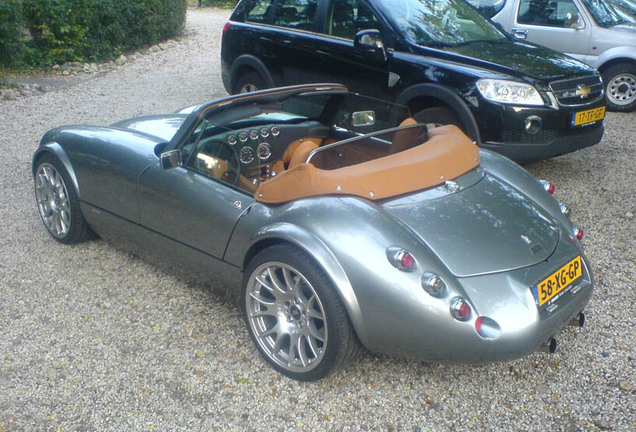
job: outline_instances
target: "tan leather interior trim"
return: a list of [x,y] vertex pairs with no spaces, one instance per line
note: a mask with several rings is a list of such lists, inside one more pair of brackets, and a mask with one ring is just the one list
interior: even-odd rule
[[267,203],[282,203],[301,198],[328,194],[353,195],[373,200],[382,199],[436,186],[465,173],[477,166],[480,160],[478,146],[455,126],[449,125],[429,130],[429,139],[425,143],[397,153],[351,166],[330,170],[320,170],[310,163],[304,163],[292,168],[261,184],[255,194],[256,200]]

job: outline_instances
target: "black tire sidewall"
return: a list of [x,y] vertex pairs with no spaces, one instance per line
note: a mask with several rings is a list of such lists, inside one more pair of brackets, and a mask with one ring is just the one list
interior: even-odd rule
[[[321,379],[329,375],[338,369],[340,353],[346,343],[351,325],[345,308],[330,280],[322,270],[303,250],[290,244],[282,244],[267,248],[256,254],[249,263],[244,274],[241,295],[241,305],[246,326],[254,344],[263,358],[276,370],[287,377],[300,381],[313,381]],[[307,372],[298,373],[287,370],[269,358],[268,354],[263,351],[252,329],[248,319],[248,308],[246,302],[248,283],[253,273],[258,267],[267,262],[281,262],[291,266],[300,273],[312,284],[322,304],[325,315],[328,335],[325,351],[319,365]]]

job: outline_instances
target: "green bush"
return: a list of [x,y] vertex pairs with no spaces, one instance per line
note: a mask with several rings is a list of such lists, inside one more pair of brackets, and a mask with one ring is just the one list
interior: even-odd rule
[[18,0],[0,0],[0,66],[11,64],[19,59],[23,47],[22,45],[20,5]]
[[[4,10],[16,16],[15,23],[19,23],[6,31],[11,36],[3,37],[4,25],[0,30],[0,50],[9,49],[9,42],[15,44],[18,40],[21,45],[12,58],[5,60],[4,55],[0,60],[0,65],[18,65],[43,66],[70,61],[89,61],[110,59],[124,51],[155,43],[170,38],[177,34],[185,23],[187,0],[0,0],[0,19]],[[24,34],[24,30],[28,30],[28,35]]]

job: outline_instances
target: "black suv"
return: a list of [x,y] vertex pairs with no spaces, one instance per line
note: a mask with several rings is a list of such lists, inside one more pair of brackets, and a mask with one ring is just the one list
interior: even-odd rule
[[520,41],[513,41],[463,0],[241,0],[223,30],[222,51],[222,71],[224,86],[230,94],[265,88],[304,83],[333,82],[345,84],[350,90],[407,106],[417,120],[426,123],[454,123],[482,146],[523,162],[564,154],[600,142],[604,130],[605,100],[602,81],[596,70],[553,50]]

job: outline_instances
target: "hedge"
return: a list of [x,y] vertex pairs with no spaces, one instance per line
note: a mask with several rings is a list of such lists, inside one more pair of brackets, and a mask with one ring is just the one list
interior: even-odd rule
[[122,52],[167,39],[177,34],[184,25],[187,5],[187,0],[0,0],[0,66],[9,67],[33,66],[38,67],[70,61],[97,61],[112,58]]

